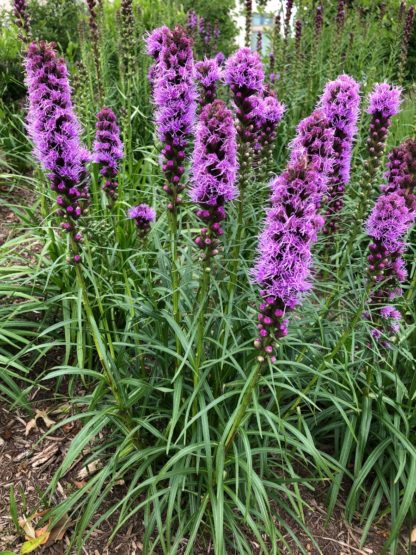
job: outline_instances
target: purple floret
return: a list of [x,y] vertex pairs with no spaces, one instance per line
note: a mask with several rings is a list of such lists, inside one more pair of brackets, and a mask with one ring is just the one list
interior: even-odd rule
[[387,83],[379,83],[381,84],[376,84],[373,90],[369,95],[369,103],[367,112],[372,115],[383,119],[387,119],[397,114],[399,111],[401,100],[401,88],[399,87],[393,86]]
[[299,157],[306,156],[309,162],[316,170],[322,174],[323,188],[321,195],[326,192],[326,185],[327,177],[332,170],[334,162],[334,130],[331,125],[323,110],[317,109],[309,116],[300,122],[297,128],[297,134],[291,144],[291,161],[295,162]]
[[64,219],[61,226],[64,231],[70,232],[76,242],[82,238],[75,230],[77,220],[82,214],[84,202],[89,198],[86,168],[85,166],[90,157],[86,149],[82,146],[80,138],[81,130],[73,109],[67,68],[64,61],[58,57],[52,44],[42,41],[30,44],[26,59],[26,81],[29,99],[28,119],[28,132],[34,144],[34,153],[48,173],[51,184],[51,189],[57,193],[58,214]]
[[317,233],[324,223],[323,219],[317,212],[322,193],[324,177],[311,165],[306,156],[299,156],[295,161],[291,162],[286,170],[272,181],[272,207],[267,212],[264,228],[259,238],[258,255],[253,272],[254,281],[261,287],[260,293],[262,300],[259,313],[259,338],[255,341],[255,346],[267,354],[272,354],[274,340],[287,335],[287,314],[301,303],[304,293],[311,289],[310,278],[312,261],[311,248],[317,237]]
[[236,98],[245,98],[255,94],[261,94],[263,90],[264,78],[264,72],[262,63],[260,57],[257,52],[253,52],[248,48],[245,47],[240,49],[227,60],[225,66],[225,81],[230,87]]
[[222,78],[222,73],[216,58],[210,59],[205,59],[195,64],[195,78],[199,86],[200,94],[200,104],[203,106],[212,102],[216,98],[217,82]]
[[195,240],[196,244],[209,255],[217,255],[218,238],[223,232],[220,222],[226,218],[225,204],[236,198],[239,192],[235,184],[237,172],[237,158],[236,135],[232,114],[222,100],[216,100],[203,108],[197,125],[194,151],[192,161],[192,187],[189,192],[190,198],[201,206],[197,213],[198,217],[205,223],[206,227],[201,230],[201,234]]
[[140,204],[140,205],[133,207],[128,210],[128,218],[135,220],[135,222],[139,236],[143,237],[149,232],[151,224],[156,220],[156,214],[155,210],[146,204]]
[[120,130],[117,124],[117,119],[113,111],[109,108],[104,108],[97,114],[96,135],[94,145],[93,159],[100,167],[100,174],[107,178],[103,188],[111,198],[115,198],[118,184],[115,179],[118,173],[118,163],[123,155],[123,146],[120,137]]

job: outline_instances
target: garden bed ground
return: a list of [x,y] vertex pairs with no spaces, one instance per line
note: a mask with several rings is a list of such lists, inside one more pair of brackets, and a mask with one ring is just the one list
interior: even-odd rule
[[[0,549],[9,549],[17,553],[24,539],[16,530],[11,519],[9,505],[10,486],[16,491],[17,504],[21,506],[23,491],[27,506],[27,514],[41,511],[40,496],[46,489],[78,429],[76,425],[64,427],[52,435],[42,439],[42,435],[52,423],[48,419],[56,422],[65,417],[66,403],[48,403],[39,391],[32,398],[33,408],[38,411],[36,420],[20,411],[12,411],[4,405],[0,407]],[[306,525],[310,530],[324,555],[347,554],[376,555],[380,553],[386,536],[386,530],[374,529],[364,547],[359,547],[360,530],[358,526],[352,526],[343,521],[340,507],[327,526],[323,492],[316,494],[305,489],[304,494],[308,508],[305,512]],[[110,547],[106,545],[112,530],[111,522],[107,522],[88,540],[84,550],[85,555],[132,555],[142,553],[141,535],[142,523],[139,516],[123,532],[119,534]],[[83,483],[83,477],[87,471],[80,460],[60,481],[55,502],[61,501],[65,496]],[[50,555],[63,554],[69,542],[71,524],[62,530],[56,530],[57,540],[49,543],[35,552]],[[313,547],[308,537],[293,522],[294,530],[304,543],[305,548],[312,554],[319,553]],[[123,484],[120,484],[119,491],[114,491],[114,496],[123,495]],[[257,543],[253,540],[253,554],[257,552]],[[198,553],[212,553],[209,549]]]

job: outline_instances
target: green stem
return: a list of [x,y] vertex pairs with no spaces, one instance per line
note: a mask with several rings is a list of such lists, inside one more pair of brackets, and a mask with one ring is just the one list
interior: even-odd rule
[[237,282],[238,271],[239,267],[239,260],[241,247],[241,243],[243,236],[243,225],[244,203],[244,183],[241,183],[240,190],[240,194],[238,206],[237,225],[236,235],[234,247],[232,251],[231,258],[232,259],[230,273],[230,280],[228,290],[228,307],[230,307],[232,303],[232,300]]
[[[198,389],[200,381],[200,367],[203,360],[204,344],[205,318],[205,311],[209,298],[208,294],[210,282],[210,266],[209,268],[210,257],[205,257],[202,267],[202,272],[200,280],[199,295],[198,294],[200,310],[197,325],[197,331],[196,352],[194,374],[194,392]],[[193,404],[193,415],[197,415],[198,406],[197,397],[196,395]]]
[[253,391],[257,384],[263,368],[263,361],[259,361],[253,369],[248,379],[240,397],[238,405],[231,419],[232,423],[224,444],[224,453],[227,453],[233,442],[243,419],[252,396]]
[[[169,216],[172,244],[172,265],[171,269],[172,291],[173,315],[175,321],[179,326],[181,322],[180,307],[180,286],[179,273],[177,264],[178,250],[178,243],[177,212],[176,205],[173,198],[174,205],[173,209],[170,213]],[[176,344],[176,352],[178,356],[175,363],[177,369],[179,365],[179,358],[182,350],[180,340],[177,333],[175,338]]]

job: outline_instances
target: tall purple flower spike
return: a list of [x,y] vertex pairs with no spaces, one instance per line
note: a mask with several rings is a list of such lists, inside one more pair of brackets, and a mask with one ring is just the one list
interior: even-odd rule
[[264,87],[264,72],[262,63],[258,53],[253,53],[250,49],[245,47],[240,49],[235,53],[226,61],[224,74],[226,84],[229,85],[232,92],[235,105],[238,122],[237,130],[240,142],[240,150],[239,154],[241,161],[241,171],[244,172],[249,169],[251,163],[249,159],[252,153],[258,131],[257,126],[259,119]]
[[202,110],[196,130],[195,144],[192,162],[192,187],[189,192],[190,198],[201,207],[197,211],[197,216],[203,221],[205,225],[200,234],[195,240],[196,245],[204,250],[205,256],[212,256],[218,254],[219,237],[224,233],[220,223],[226,218],[225,204],[236,198],[239,192],[235,184],[237,172],[237,157],[236,134],[232,114],[223,101],[217,99],[211,104],[206,105]]
[[368,168],[370,175],[374,175],[381,162],[381,158],[383,154],[389,128],[391,124],[391,118],[398,113],[401,101],[401,88],[385,83],[375,84],[374,90],[368,95],[369,102],[367,112],[371,115],[370,132],[367,142],[368,151],[369,155]]
[[385,175],[388,184],[382,186],[382,191],[386,194],[396,192],[404,196],[408,209],[416,211],[416,140],[412,139],[408,139],[390,152],[388,156],[387,171]]
[[29,18],[27,10],[27,5],[26,0],[14,0],[14,12],[16,25],[22,29],[23,29],[27,36],[30,32]]
[[[191,40],[182,28],[178,26],[171,30],[165,27],[155,31],[148,37],[147,42],[148,53],[156,57],[156,68],[154,78],[154,100],[156,107],[155,117],[158,136],[163,145],[162,154],[162,168],[166,178],[164,189],[172,198],[167,207],[173,211],[181,202],[180,192],[185,188],[180,184],[181,178],[185,170],[183,163],[195,117],[196,107],[196,92],[193,80],[193,58]],[[159,49],[160,39],[163,47]]]
[[324,220],[316,211],[320,203],[325,179],[322,175],[305,156],[300,156],[294,161],[289,163],[288,168],[271,182],[272,196],[271,195],[272,207],[267,210],[264,228],[259,238],[258,255],[253,272],[253,279],[260,287],[261,303],[259,309],[258,322],[259,336],[255,341],[255,345],[264,355],[272,355],[275,341],[287,335],[288,313],[301,303],[304,294],[311,288],[310,279],[312,261],[311,248],[317,237],[317,232],[323,226]]
[[357,124],[359,113],[360,100],[358,83],[347,75],[341,75],[335,80],[327,84],[320,100],[319,106],[324,112],[334,130],[334,149],[335,153],[333,166],[328,176],[327,215],[325,233],[333,233],[337,230],[338,214],[343,206],[343,199],[345,188],[349,182],[353,141],[357,131]]
[[405,263],[402,257],[406,247],[404,238],[416,220],[416,212],[407,206],[406,197],[398,191],[387,194],[382,194],[378,199],[367,221],[366,230],[372,241],[369,246],[368,265],[369,278],[375,287],[370,296],[370,302],[373,306],[373,311],[368,316],[372,323],[372,335],[384,347],[388,347],[389,343],[383,337],[383,331],[385,336],[394,335],[398,332],[401,315],[395,307],[387,304],[401,294],[400,284],[406,279],[406,272]]
[[120,130],[117,124],[117,118],[113,111],[109,108],[103,108],[97,115],[96,132],[96,136],[94,144],[93,160],[100,165],[100,174],[106,178],[103,188],[110,198],[115,199],[117,195],[117,190],[118,184],[116,180],[118,172],[118,163],[123,155],[123,146],[120,137]]
[[[77,221],[83,213],[83,205],[89,197],[86,169],[85,165],[90,155],[80,142],[80,127],[72,106],[68,73],[65,62],[58,57],[53,45],[42,41],[29,44],[25,65],[26,69],[26,82],[29,97],[28,126],[29,134],[34,144],[34,154],[48,173],[52,190],[57,192],[58,215],[62,217],[61,229],[70,233],[74,241],[81,241],[81,236],[77,229]],[[74,262],[80,262],[80,257],[77,253],[73,258]]]
[[300,122],[297,128],[297,134],[291,144],[291,154],[290,159],[293,163],[300,157],[305,156],[315,169],[322,174],[322,185],[321,196],[326,192],[327,186],[327,178],[333,168],[335,156],[334,145],[334,131],[330,123],[323,110],[317,109],[309,116]]
[[133,207],[128,210],[128,218],[134,220],[136,225],[137,230],[139,237],[145,237],[148,233],[150,229],[151,224],[156,220],[156,214],[155,210],[146,204],[140,204],[140,205]]
[[210,59],[205,59],[195,64],[195,78],[198,84],[200,93],[199,98],[201,106],[211,103],[216,98],[217,82],[222,78],[222,72],[216,58]]

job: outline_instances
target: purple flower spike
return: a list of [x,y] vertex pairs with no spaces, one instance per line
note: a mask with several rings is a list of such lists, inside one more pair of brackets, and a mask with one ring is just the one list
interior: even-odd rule
[[200,103],[202,107],[216,99],[217,82],[222,78],[222,73],[216,58],[212,59],[206,59],[195,64],[195,77],[200,89]]
[[[376,330],[376,334],[372,336],[377,338],[382,336],[382,330],[389,335],[397,333],[400,314],[394,307],[384,305],[401,294],[400,284],[406,279],[405,263],[402,257],[406,247],[404,238],[416,220],[416,212],[407,206],[406,197],[398,191],[387,194],[382,194],[378,199],[367,221],[366,230],[372,241],[369,247],[370,253],[368,257],[368,271],[370,279],[376,286],[370,297],[370,303],[374,306],[370,319],[374,327],[372,331]],[[381,346],[389,346],[384,340]]]
[[26,82],[29,97],[28,126],[29,134],[34,144],[34,154],[48,173],[52,190],[57,192],[58,215],[63,219],[61,227],[75,238],[76,230],[76,222],[82,214],[84,203],[89,197],[85,164],[89,159],[89,154],[81,144],[80,137],[81,130],[73,109],[67,68],[64,61],[58,58],[52,44],[42,41],[29,45],[26,61]]
[[416,210],[416,140],[409,139],[400,145],[392,150],[388,156],[387,171],[385,176],[387,180],[387,184],[381,187],[384,194],[396,192],[404,196],[407,207],[411,210]]
[[290,22],[292,14],[293,8],[293,4],[294,4],[293,0],[286,0],[285,18],[284,21],[284,30],[285,42],[288,39],[290,30]]
[[274,92],[266,89],[265,93],[266,95],[258,107],[257,125],[256,148],[259,152],[260,156],[260,167],[266,167],[270,165],[273,154],[273,145],[277,135],[277,128],[284,115],[285,105],[279,102]]
[[295,162],[299,157],[306,156],[309,162],[316,170],[322,174],[323,180],[323,188],[321,192],[322,196],[326,191],[326,186],[327,178],[333,167],[334,161],[334,131],[330,123],[323,110],[317,109],[309,116],[301,121],[297,128],[297,134],[291,145],[291,161]]
[[221,222],[226,217],[225,204],[236,198],[239,192],[235,184],[237,171],[237,162],[236,133],[232,115],[230,111],[222,100],[216,100],[211,104],[206,105],[202,110],[196,131],[195,145],[192,162],[192,179],[193,185],[189,193],[191,199],[200,205],[197,215],[203,221],[205,226],[194,242],[205,251],[205,256],[212,256],[218,253],[219,236],[223,233]]
[[156,214],[155,210],[146,204],[140,204],[140,205],[133,207],[128,210],[128,218],[134,220],[137,228],[138,235],[142,237],[146,236],[150,229],[151,224],[156,220]]
[[327,84],[319,104],[329,121],[331,126],[334,130],[334,148],[335,154],[333,166],[328,176],[327,218],[325,232],[332,233],[336,232],[338,221],[338,214],[343,206],[344,191],[350,179],[351,158],[354,138],[357,132],[357,124],[359,113],[360,100],[358,83],[347,75],[341,75],[335,80]]
[[322,31],[323,25],[323,6],[321,2],[317,7],[316,9],[315,16],[315,44],[320,35]]
[[258,53],[254,53],[248,48],[241,48],[226,61],[225,70],[225,82],[230,86],[236,108],[236,113],[239,123],[237,129],[242,147],[240,155],[245,164],[248,164],[247,168],[241,164],[241,170],[248,169],[250,164],[246,160],[250,154],[256,138],[259,113],[259,107],[262,103],[262,99],[264,88],[264,73],[263,66]]
[[305,155],[294,160],[283,173],[272,181],[272,207],[267,211],[264,228],[259,238],[258,257],[253,272],[253,279],[260,287],[261,303],[259,309],[258,322],[259,336],[254,345],[267,355],[271,354],[275,340],[287,335],[288,313],[301,303],[304,293],[312,287],[309,281],[312,261],[311,248],[317,237],[317,232],[323,225],[323,219],[316,211],[320,202],[324,179],[321,173],[315,170]]
[[[158,56],[154,82],[154,100],[156,107],[155,119],[159,138],[163,144],[162,155],[162,168],[167,181],[163,189],[172,197],[168,207],[172,211],[182,202],[179,193],[185,188],[180,183],[184,170],[185,150],[187,146],[194,122],[196,109],[196,92],[193,80],[193,58],[191,41],[180,26],[173,29],[162,28],[153,32],[147,39],[148,52]],[[161,37],[162,47],[158,55],[157,53]]]
[[367,111],[371,116],[370,129],[370,133],[367,142],[368,151],[370,159],[368,165],[370,175],[373,176],[380,164],[382,155],[384,151],[388,130],[391,124],[391,118],[398,113],[401,101],[401,88],[389,85],[388,83],[376,84],[373,90],[369,95],[369,103]]
[[117,124],[117,119],[113,111],[109,108],[104,108],[97,114],[96,135],[94,146],[93,161],[100,165],[100,172],[106,179],[103,189],[112,199],[116,199],[118,183],[115,179],[118,173],[118,161],[123,157],[123,146],[120,137],[120,130]]
[[26,0],[14,0],[14,12],[16,25],[22,29],[23,29],[26,35],[30,34],[30,29],[29,18],[27,10],[27,5]]

